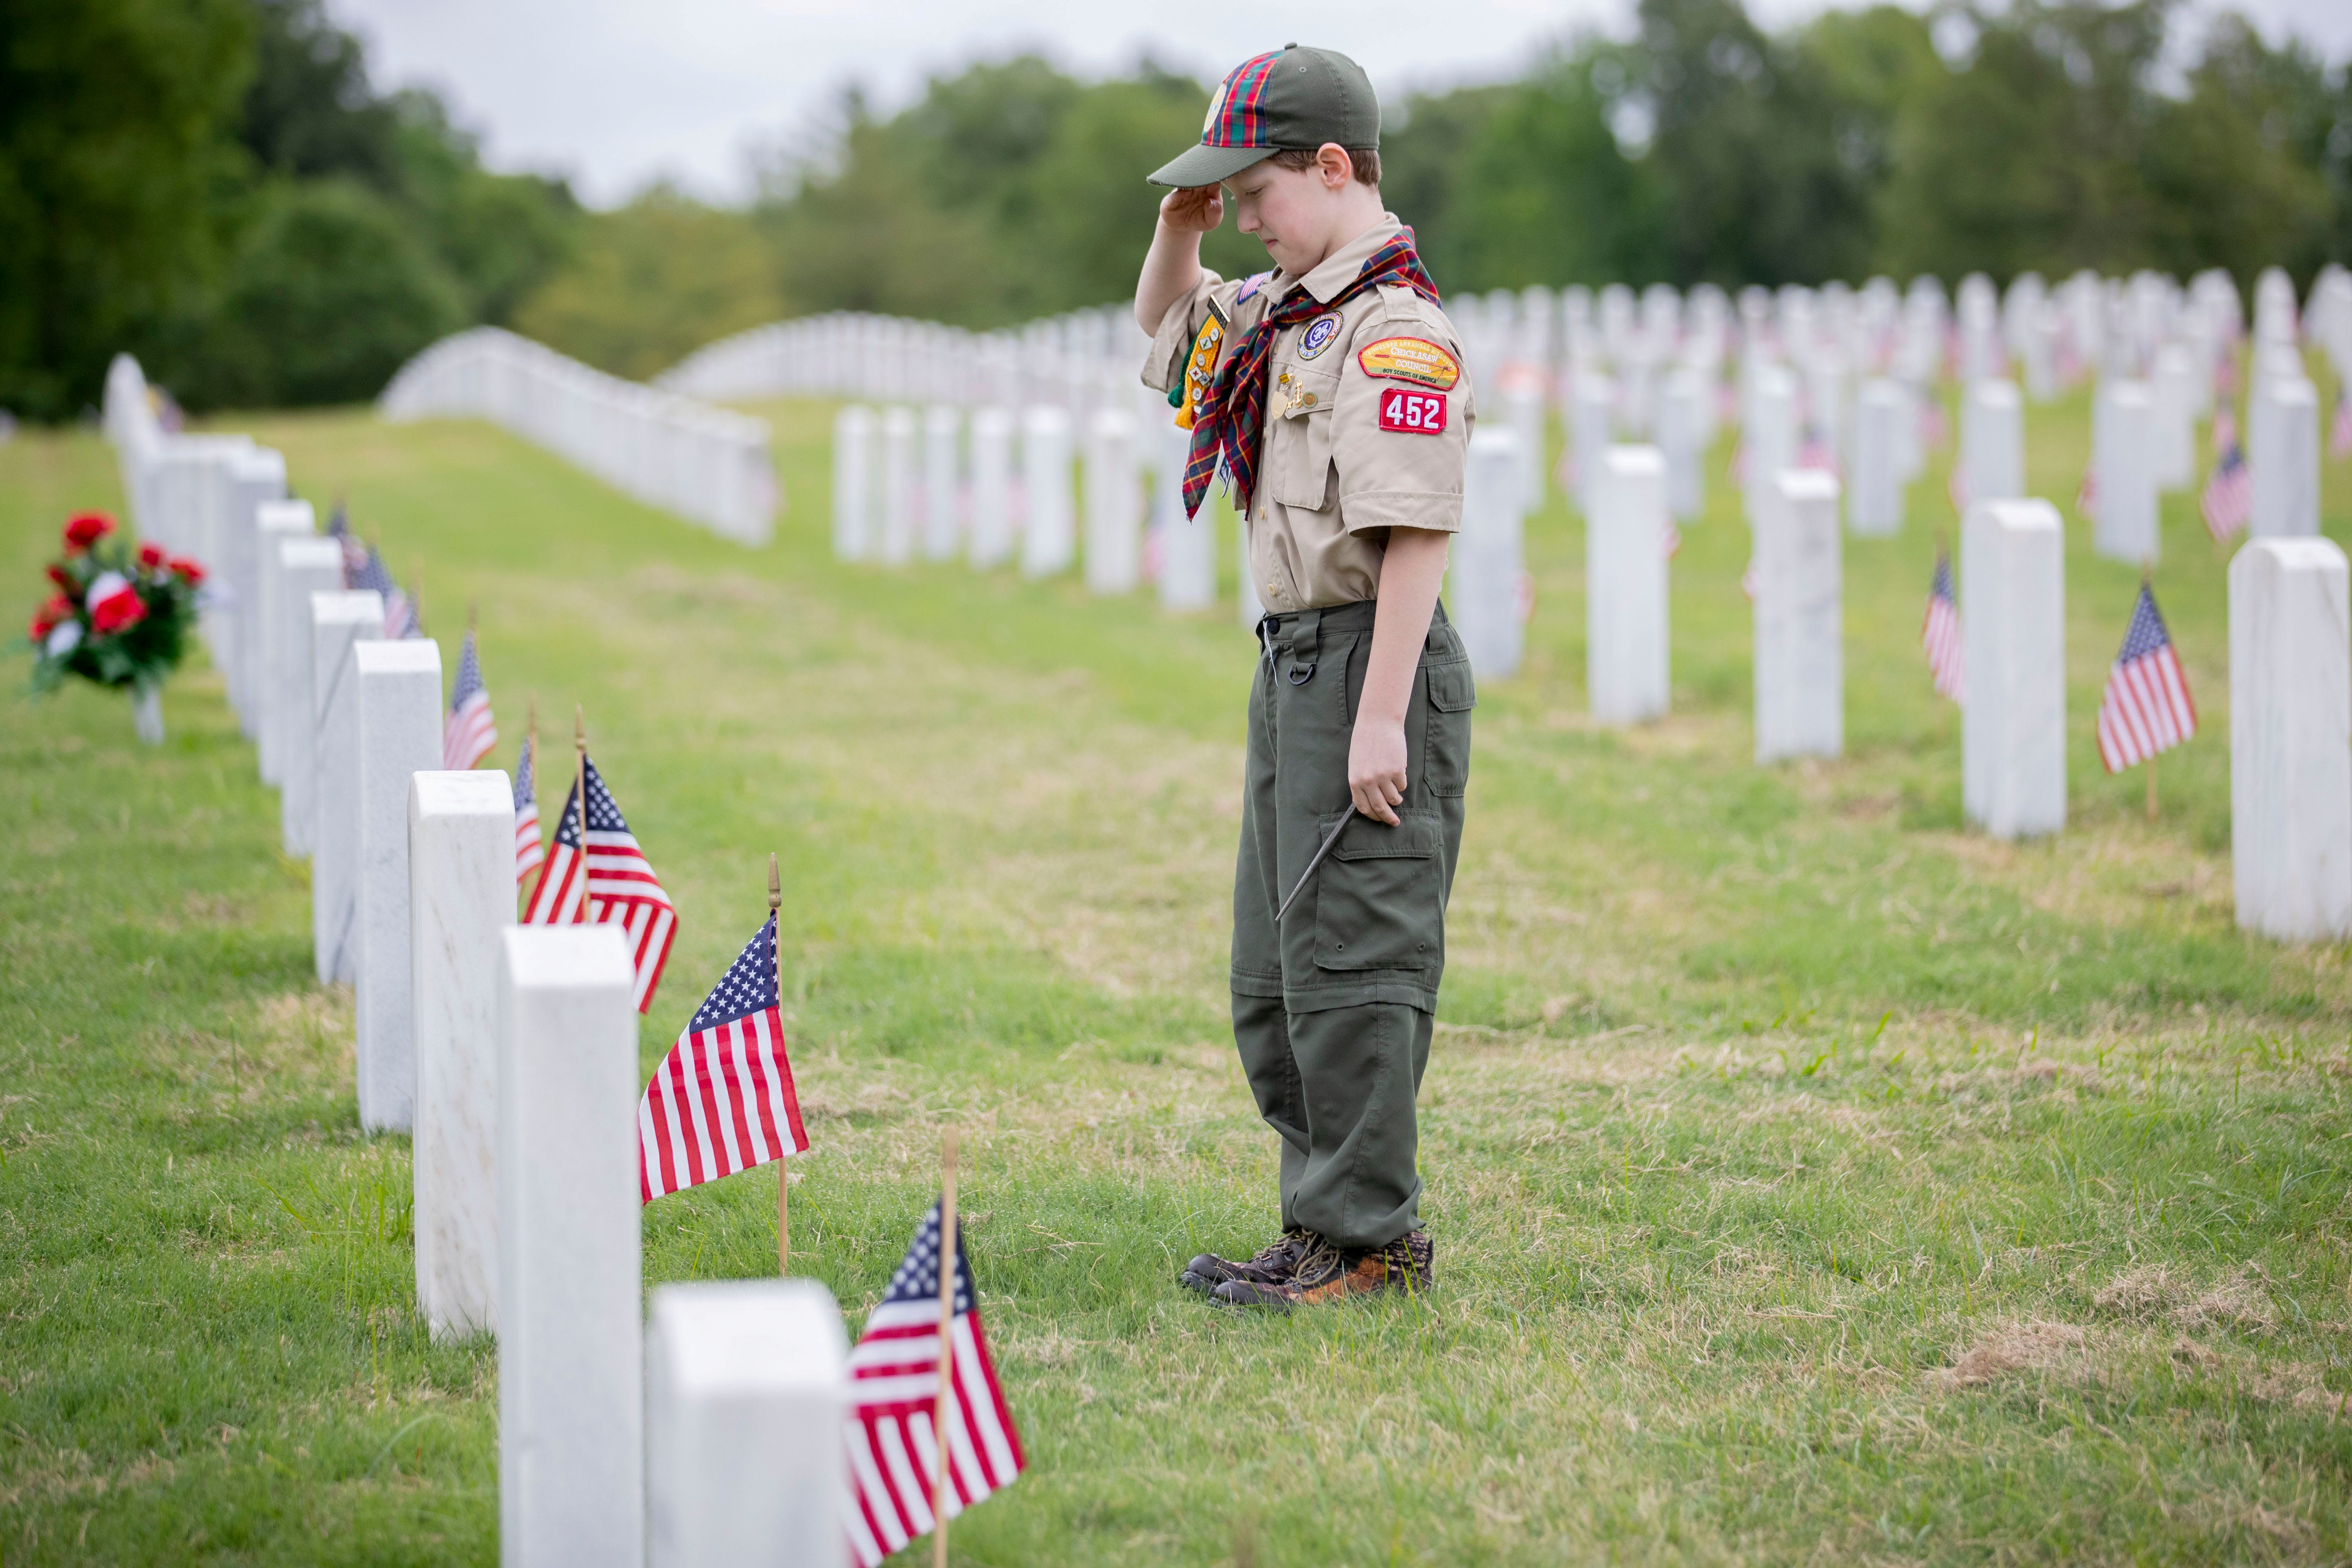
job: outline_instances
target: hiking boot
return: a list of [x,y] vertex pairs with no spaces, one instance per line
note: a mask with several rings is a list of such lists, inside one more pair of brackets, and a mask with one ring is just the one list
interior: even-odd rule
[[1214,1299],[1227,1305],[1271,1308],[1278,1310],[1396,1290],[1413,1296],[1429,1289],[1433,1282],[1433,1246],[1426,1232],[1417,1230],[1379,1247],[1343,1249],[1319,1240],[1297,1262],[1288,1279],[1269,1284],[1240,1278],[1217,1286]]
[[1295,1226],[1247,1260],[1229,1260],[1210,1253],[1194,1257],[1179,1278],[1181,1285],[1205,1295],[1213,1294],[1223,1283],[1244,1281],[1264,1285],[1286,1283],[1300,1259],[1319,1238],[1311,1232]]

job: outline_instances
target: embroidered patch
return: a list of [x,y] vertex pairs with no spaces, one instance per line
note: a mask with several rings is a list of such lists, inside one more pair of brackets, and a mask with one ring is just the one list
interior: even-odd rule
[[1297,356],[1302,361],[1316,359],[1329,347],[1338,335],[1340,324],[1339,316],[1335,314],[1318,317],[1307,324],[1298,344]]
[[1359,352],[1359,365],[1367,375],[1409,382],[1443,390],[1451,390],[1460,379],[1460,367],[1454,357],[1435,343],[1419,338],[1393,338],[1378,341]]
[[1446,427],[1447,398],[1441,393],[1392,389],[1381,394],[1378,424],[1381,430],[1430,434],[1443,433]]

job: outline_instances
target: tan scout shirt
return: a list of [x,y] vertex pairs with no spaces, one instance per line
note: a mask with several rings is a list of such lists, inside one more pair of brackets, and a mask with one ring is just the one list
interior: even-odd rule
[[[1375,599],[1390,527],[1459,531],[1465,455],[1475,406],[1466,366],[1449,390],[1370,369],[1412,368],[1413,351],[1375,349],[1391,339],[1431,342],[1461,365],[1459,340],[1442,309],[1405,287],[1384,286],[1279,333],[1271,356],[1258,485],[1248,526],[1250,569],[1265,608],[1276,613]],[[1246,285],[1205,270],[1196,289],[1170,307],[1155,338],[1142,379],[1163,393],[1178,384],[1213,297],[1232,319],[1223,351],[1228,354],[1266,311],[1298,286],[1327,302],[1356,279],[1365,260],[1400,231],[1400,221],[1388,216],[1299,279],[1276,270],[1241,299]]]

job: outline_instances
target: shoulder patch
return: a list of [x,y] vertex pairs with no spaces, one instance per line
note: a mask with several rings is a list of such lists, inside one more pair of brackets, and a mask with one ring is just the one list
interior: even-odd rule
[[1460,379],[1460,364],[1444,347],[1423,338],[1397,337],[1380,340],[1362,348],[1357,355],[1359,366],[1367,376],[1402,381],[1442,390],[1451,390]]

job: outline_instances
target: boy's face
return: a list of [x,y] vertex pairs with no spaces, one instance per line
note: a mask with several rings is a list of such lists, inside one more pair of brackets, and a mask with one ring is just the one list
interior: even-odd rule
[[1310,269],[1331,252],[1330,232],[1342,216],[1344,183],[1335,191],[1319,166],[1298,171],[1283,168],[1269,159],[1245,169],[1224,183],[1229,198],[1234,205],[1237,228],[1260,238],[1276,265],[1295,277]]

